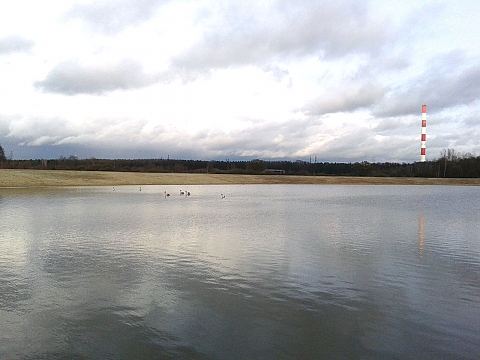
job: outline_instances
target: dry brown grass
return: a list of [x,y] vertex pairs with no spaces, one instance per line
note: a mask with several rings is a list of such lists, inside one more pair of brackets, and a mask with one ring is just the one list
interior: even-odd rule
[[180,185],[225,184],[348,184],[371,185],[469,185],[480,186],[480,179],[407,178],[375,177],[316,176],[257,175],[215,174],[163,173],[102,172],[97,171],[25,170],[14,170],[0,169],[0,187],[41,187],[64,186],[96,186],[129,185]]

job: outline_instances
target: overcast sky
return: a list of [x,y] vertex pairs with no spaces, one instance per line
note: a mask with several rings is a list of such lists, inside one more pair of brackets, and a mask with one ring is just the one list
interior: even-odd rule
[[350,162],[411,162],[420,161],[421,105],[427,104],[427,160],[434,160],[445,147],[480,156],[480,0],[439,1],[353,0],[253,0],[94,0],[16,0],[0,2],[0,143],[14,159],[34,159],[76,155],[80,158],[159,158],[192,159],[275,159]]

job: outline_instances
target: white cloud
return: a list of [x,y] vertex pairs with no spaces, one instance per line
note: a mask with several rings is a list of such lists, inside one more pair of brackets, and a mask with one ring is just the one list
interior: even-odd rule
[[123,30],[129,26],[133,26],[139,23],[149,20],[158,6],[162,3],[168,2],[169,0],[105,0],[103,1],[95,1],[85,4],[74,4],[69,12],[65,15],[67,19],[80,19],[84,21],[91,27],[93,31],[98,31],[109,35],[113,35]]

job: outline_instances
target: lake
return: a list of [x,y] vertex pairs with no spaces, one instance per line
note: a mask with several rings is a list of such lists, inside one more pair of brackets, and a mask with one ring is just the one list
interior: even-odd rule
[[[480,352],[480,188],[474,187],[436,186],[262,185],[141,186],[60,188],[54,189],[0,189],[0,359],[409,359],[479,359]],[[180,195],[181,190],[190,192],[190,196]]]

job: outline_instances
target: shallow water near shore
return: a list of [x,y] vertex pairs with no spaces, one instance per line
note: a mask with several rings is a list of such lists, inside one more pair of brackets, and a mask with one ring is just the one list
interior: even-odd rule
[[[270,185],[201,185],[195,186],[141,186],[87,187],[31,190],[1,189],[0,195],[0,358],[13,359],[138,359],[142,358],[187,359],[338,359],[353,358],[374,359],[397,358],[477,359],[480,352],[480,195],[477,187],[434,186]],[[180,195],[180,189],[190,192],[190,196]]]

